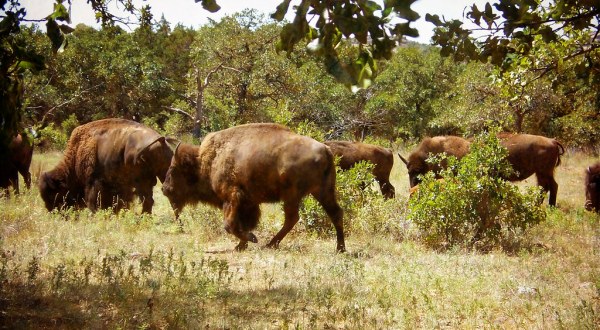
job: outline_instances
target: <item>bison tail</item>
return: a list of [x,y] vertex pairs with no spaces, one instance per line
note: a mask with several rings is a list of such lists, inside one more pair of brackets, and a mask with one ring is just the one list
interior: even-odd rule
[[556,140],[554,140],[555,143],[558,148],[559,153],[558,154],[558,158],[555,167],[557,167],[561,164],[561,160],[560,156],[562,156],[565,152],[564,146],[559,142]]

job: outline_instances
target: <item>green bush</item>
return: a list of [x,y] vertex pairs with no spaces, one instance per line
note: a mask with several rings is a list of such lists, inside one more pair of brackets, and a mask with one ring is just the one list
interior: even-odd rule
[[67,135],[60,129],[55,128],[54,124],[50,124],[50,125],[40,130],[39,135],[40,142],[38,143],[39,147],[42,151],[49,150],[65,150],[66,146],[69,136]]
[[[379,191],[371,188],[375,181],[373,174],[372,175],[373,163],[363,161],[356,164],[348,170],[342,171],[336,164],[336,177],[337,199],[344,212],[345,223],[348,219],[352,219],[358,214],[360,209],[370,204],[377,199],[382,198]],[[300,210],[300,217],[308,231],[318,234],[333,233],[333,227],[329,218],[319,203],[312,196],[304,199],[303,203]],[[337,164],[340,159],[336,159]]]
[[71,114],[70,116],[61,123],[61,126],[62,130],[67,137],[69,137],[74,129],[79,126],[80,126],[80,124],[75,114]]
[[[476,243],[478,247],[489,248],[521,239],[525,230],[530,226],[536,224],[545,219],[546,214],[541,205],[543,196],[539,187],[529,187],[522,192],[519,187],[499,178],[512,172],[512,168],[506,159],[507,150],[500,145],[495,133],[483,133],[471,145],[471,151],[459,161],[452,157],[447,157],[448,167],[441,174],[443,180],[437,180],[432,173],[424,175],[423,180],[409,202],[409,217],[417,226],[423,239],[428,245],[438,248],[446,248],[454,246],[471,247]],[[427,161],[439,162],[445,157],[433,157]]]

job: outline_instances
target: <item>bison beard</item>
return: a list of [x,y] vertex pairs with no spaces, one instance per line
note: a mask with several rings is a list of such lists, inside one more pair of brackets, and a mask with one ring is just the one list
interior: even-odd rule
[[176,150],[163,185],[163,193],[168,197],[177,218],[185,205],[204,202],[223,210],[225,230],[241,240],[235,250],[246,250],[249,241],[256,243],[258,238],[251,232],[256,226],[260,216],[259,204],[264,203],[283,201],[285,217],[284,225],[266,246],[277,247],[281,241],[299,220],[299,206],[303,197],[310,194],[322,205],[329,216],[336,230],[337,238],[337,250],[341,252],[345,250],[343,227],[343,212],[336,200],[335,191],[335,171],[332,152],[326,146],[310,138],[293,133],[283,126],[272,124],[246,124],[207,135],[200,146],[181,144]]
[[395,197],[395,189],[389,180],[391,171],[393,166],[393,155],[391,151],[382,147],[374,145],[357,142],[343,141],[325,141],[324,143],[330,148],[334,155],[340,157],[339,167],[343,170],[348,170],[360,161],[368,161],[374,165],[372,173],[379,185],[383,196],[388,199]]

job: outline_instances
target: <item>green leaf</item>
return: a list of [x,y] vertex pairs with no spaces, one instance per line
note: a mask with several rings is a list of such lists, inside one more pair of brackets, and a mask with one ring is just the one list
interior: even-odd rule
[[49,16],[46,18],[49,19],[63,21],[69,21],[70,19],[69,13],[67,9],[62,3],[62,1],[58,0],[56,1],[58,2],[54,4],[54,12]]
[[201,2],[203,8],[208,11],[214,13],[220,10],[221,7],[217,4],[215,0],[195,0],[196,3]]
[[432,15],[428,13],[425,16],[425,20],[433,24],[437,27],[442,26],[443,24],[438,15],[437,14],[433,15]]
[[280,3],[277,7],[275,12],[270,17],[278,21],[282,21],[288,11],[290,2],[292,0],[284,0],[284,1]]

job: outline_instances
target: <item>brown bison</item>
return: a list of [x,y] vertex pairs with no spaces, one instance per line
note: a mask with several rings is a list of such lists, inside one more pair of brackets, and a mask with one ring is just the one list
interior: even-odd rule
[[586,168],[585,179],[585,196],[586,194],[585,209],[591,211],[600,212],[600,161]]
[[153,202],[152,190],[158,179],[164,181],[173,153],[164,137],[150,128],[136,122],[122,119],[104,119],[82,125],[74,129],[70,137],[62,160],[53,170],[42,173],[39,182],[39,190],[48,210],[65,207],[81,208],[86,206],[93,211],[99,208],[108,208],[113,207],[115,211],[128,206],[136,194],[142,201],[143,212],[151,213]]
[[8,152],[2,162],[2,166],[0,170],[0,188],[8,189],[8,187],[12,186],[17,194],[19,193],[19,172],[23,177],[23,181],[25,181],[25,185],[28,189],[31,188],[31,173],[29,173],[29,168],[33,154],[33,145],[25,133],[18,133],[12,140],[8,146]]
[[410,187],[413,187],[419,184],[420,180],[418,176],[426,173],[430,171],[439,172],[441,168],[436,164],[431,164],[425,161],[432,155],[435,155],[445,153],[449,156],[454,156],[459,159],[466,155],[469,150],[470,142],[460,137],[454,136],[437,136],[435,137],[428,137],[424,139],[410,155],[409,155],[407,160],[399,154],[400,159],[406,164],[408,170]]
[[26,134],[20,133],[13,138],[8,147],[8,151],[0,158],[3,158],[0,170],[0,188],[8,189],[11,185],[17,194],[19,193],[19,185],[18,174],[20,173],[23,177],[26,187],[29,189],[31,185],[31,176],[29,169],[31,163],[33,151],[33,146]]
[[515,134],[503,133],[499,135],[500,142],[508,151],[508,159],[514,170],[514,175],[505,179],[512,181],[520,181],[529,177],[535,173],[537,178],[538,185],[542,187],[545,192],[549,192],[549,205],[555,206],[556,204],[558,185],[554,178],[554,169],[561,164],[560,156],[564,153],[564,148],[559,142],[554,139],[536,135],[524,134]]
[[337,251],[344,251],[343,212],[336,200],[334,158],[328,147],[310,138],[296,134],[282,126],[274,124],[247,124],[208,134],[199,147],[181,143],[176,150],[162,189],[164,194],[168,197],[177,218],[185,205],[201,201],[222,209],[224,213],[225,230],[241,240],[235,250],[246,250],[249,241],[256,243],[258,238],[251,232],[259,221],[261,203],[283,201],[285,217],[284,225],[266,246],[277,247],[280,242],[299,220],[299,206],[303,197],[310,194],[322,205],[335,226],[337,237]]
[[[498,135],[500,142],[508,151],[508,159],[514,170],[514,175],[504,179],[511,181],[518,181],[523,180],[535,173],[539,184],[545,192],[549,192],[549,204],[555,207],[558,185],[554,178],[554,170],[560,163],[560,156],[565,153],[563,146],[554,139],[535,135],[502,133]],[[458,158],[464,156],[469,149],[470,142],[460,137],[442,137],[426,138],[410,156],[408,160],[401,158],[407,165],[411,187],[419,183],[417,176],[431,170],[440,170],[425,162],[429,154],[436,154],[445,152]]]
[[359,142],[341,141],[327,141],[323,143],[329,146],[334,156],[340,156],[339,166],[343,170],[348,170],[357,163],[361,161],[370,161],[374,166],[372,173],[380,186],[380,190],[385,198],[395,198],[395,189],[389,180],[390,175],[393,165],[393,155],[391,151],[385,148],[378,146]]

